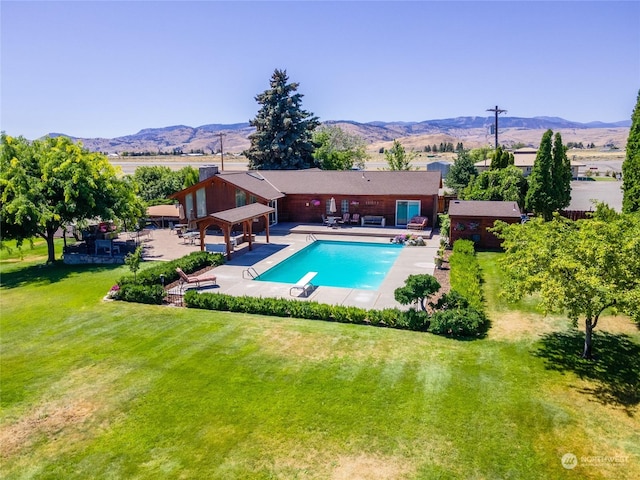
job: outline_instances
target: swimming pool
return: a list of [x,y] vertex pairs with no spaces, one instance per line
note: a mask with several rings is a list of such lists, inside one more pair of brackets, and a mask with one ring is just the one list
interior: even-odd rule
[[312,283],[317,286],[328,286],[372,290],[376,290],[381,284],[403,247],[401,244],[391,244],[318,240],[257,277],[256,280],[294,284],[308,272],[318,272]]

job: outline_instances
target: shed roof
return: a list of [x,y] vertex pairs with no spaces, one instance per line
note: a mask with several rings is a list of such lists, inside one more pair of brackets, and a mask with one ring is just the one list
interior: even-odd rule
[[504,218],[520,218],[521,213],[517,202],[509,201],[474,201],[454,200],[449,203],[449,216],[481,217]]

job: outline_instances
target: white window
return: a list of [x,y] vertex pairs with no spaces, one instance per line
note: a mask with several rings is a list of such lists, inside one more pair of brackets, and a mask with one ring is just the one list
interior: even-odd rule
[[207,215],[206,206],[206,199],[205,188],[201,188],[196,191],[196,210],[198,219]]

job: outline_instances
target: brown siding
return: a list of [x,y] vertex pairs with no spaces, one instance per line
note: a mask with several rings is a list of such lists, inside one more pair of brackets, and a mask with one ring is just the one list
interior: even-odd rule
[[[507,223],[517,223],[521,220],[512,218],[478,217],[450,216],[450,241],[452,245],[457,239],[466,239],[474,241],[477,247],[482,248],[488,248],[492,249],[501,247],[501,241],[492,233],[486,230],[492,228],[496,220],[501,220]],[[457,228],[459,224],[465,227],[462,231]],[[478,224],[474,230],[475,224]]]
[[[361,215],[381,215],[385,217],[387,226],[395,226],[396,200],[421,200],[421,214],[429,218],[428,226],[433,227],[434,218],[437,208],[437,195],[425,196],[404,196],[400,197],[392,196],[347,196],[333,195],[338,210],[337,215],[342,215],[341,205],[343,200],[349,200],[349,214],[357,213]],[[279,221],[286,222],[318,223],[322,222],[322,215],[326,213],[326,205],[332,196],[318,195],[305,195],[293,194],[279,200],[278,204],[279,212]],[[313,205],[313,200],[317,200],[321,203],[317,206]]]

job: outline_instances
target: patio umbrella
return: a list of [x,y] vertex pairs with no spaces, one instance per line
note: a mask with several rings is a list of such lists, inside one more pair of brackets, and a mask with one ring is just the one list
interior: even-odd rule
[[332,213],[332,214],[337,212],[335,198],[331,197],[330,202],[329,212]]

